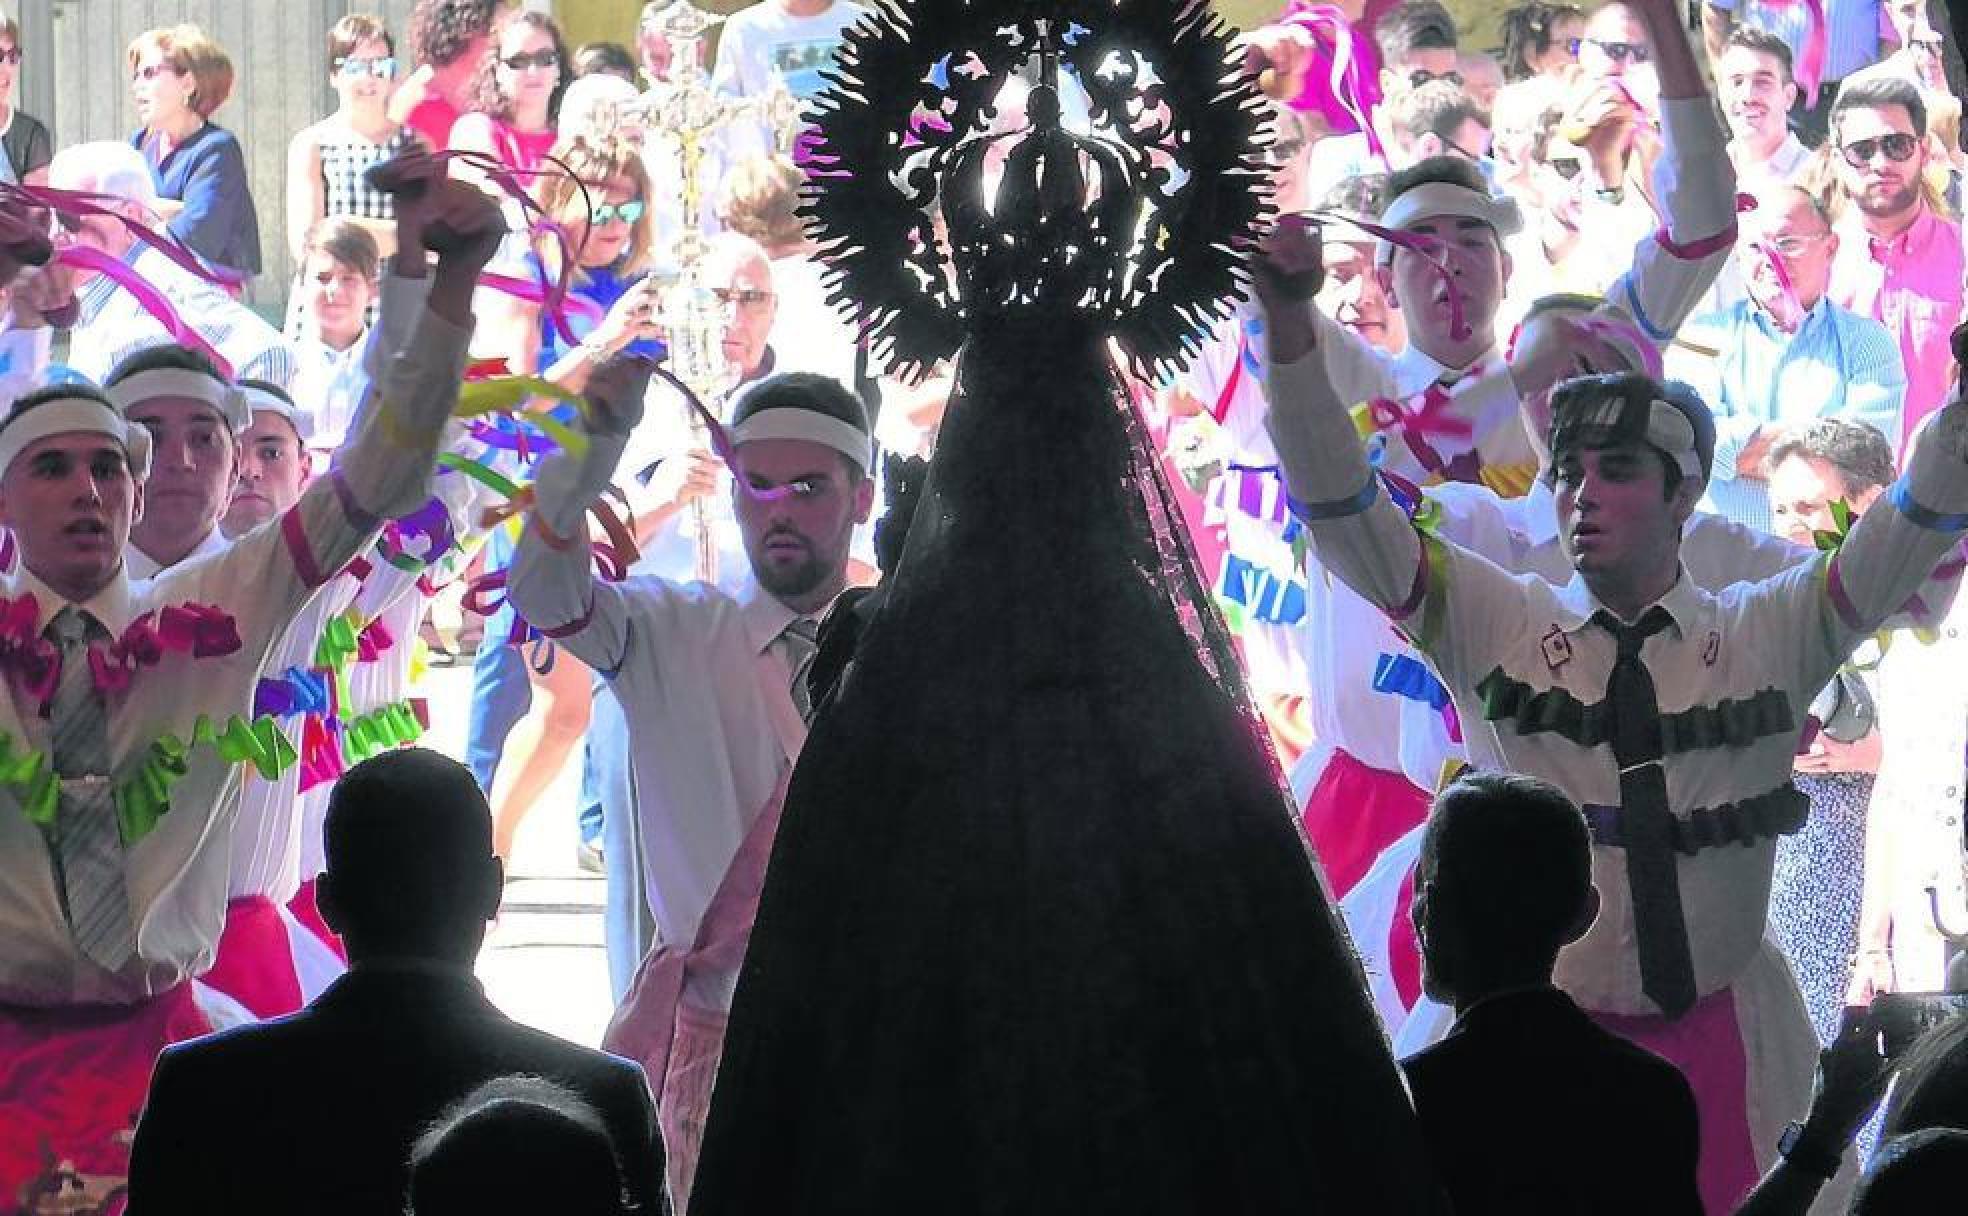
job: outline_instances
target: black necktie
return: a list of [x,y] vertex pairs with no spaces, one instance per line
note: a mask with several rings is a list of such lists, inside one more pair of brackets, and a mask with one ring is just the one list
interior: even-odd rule
[[1615,637],[1619,651],[1606,690],[1611,713],[1613,754],[1620,770],[1621,825],[1636,931],[1643,992],[1671,1019],[1684,1014],[1696,1001],[1696,987],[1678,884],[1678,873],[1662,758],[1663,742],[1655,685],[1639,655],[1646,639],[1671,624],[1670,614],[1656,605],[1631,627],[1602,610],[1593,619]]

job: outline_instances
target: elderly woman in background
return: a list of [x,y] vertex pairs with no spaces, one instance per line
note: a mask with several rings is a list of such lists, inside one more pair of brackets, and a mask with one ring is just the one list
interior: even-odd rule
[[259,227],[241,146],[233,134],[208,120],[231,94],[235,70],[224,50],[193,24],[149,30],[130,43],[126,55],[140,128],[129,140],[150,166],[170,232],[208,264],[250,278],[262,269]]
[[0,10],[0,182],[42,184],[46,181],[47,167],[53,156],[52,140],[47,127],[15,106],[14,98],[22,52],[19,25],[10,15]]
[[334,113],[297,133],[289,145],[287,164],[287,227],[290,249],[297,262],[303,257],[308,238],[318,222],[331,217],[350,219],[369,230],[386,257],[394,245],[392,201],[388,195],[373,188],[364,177],[368,169],[398,153],[414,135],[387,111],[399,70],[394,41],[379,17],[355,13],[341,18],[327,34],[329,79],[339,102]]

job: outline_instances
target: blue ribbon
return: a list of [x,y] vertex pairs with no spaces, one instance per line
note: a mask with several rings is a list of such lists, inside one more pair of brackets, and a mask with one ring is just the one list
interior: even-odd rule
[[311,670],[298,667],[291,667],[279,677],[262,678],[255,687],[254,718],[264,716],[285,717],[312,713],[327,714],[332,707],[328,678]]
[[1451,698],[1447,689],[1426,665],[1411,655],[1382,653],[1378,658],[1372,684],[1376,692],[1398,696],[1425,704],[1439,712],[1450,704]]
[[1944,515],[1919,503],[1913,496],[1907,478],[1902,478],[1895,482],[1890,492],[1890,500],[1895,508],[1910,521],[1918,526],[1931,531],[1956,534],[1968,531],[1968,514]]
[[1370,471],[1366,484],[1360,491],[1346,498],[1315,503],[1306,503],[1287,495],[1286,504],[1293,515],[1307,524],[1359,514],[1372,506],[1379,492],[1380,479],[1377,473]]

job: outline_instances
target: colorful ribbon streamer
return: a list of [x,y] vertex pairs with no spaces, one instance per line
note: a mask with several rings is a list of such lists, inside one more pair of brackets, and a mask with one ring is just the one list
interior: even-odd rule
[[1344,12],[1335,6],[1323,4],[1300,4],[1280,20],[1282,24],[1295,25],[1306,30],[1318,45],[1328,50],[1331,58],[1327,83],[1330,94],[1365,137],[1371,155],[1377,164],[1385,167],[1389,161],[1374,122],[1374,105],[1367,85],[1366,68],[1354,54],[1354,31]]
[[250,765],[263,779],[272,780],[294,764],[299,756],[293,745],[271,717],[261,717],[251,722],[235,714],[220,728],[206,715],[199,715],[188,741],[169,733],[152,742],[140,771],[117,787],[114,796],[123,843],[128,847],[145,837],[169,810],[171,789],[187,774],[193,750],[210,746],[226,765]]
[[122,259],[114,258],[91,246],[68,244],[58,249],[53,259],[55,264],[101,274],[129,293],[139,306],[161,326],[175,343],[205,355],[224,376],[230,380],[236,370],[217,348],[184,319],[164,293]]

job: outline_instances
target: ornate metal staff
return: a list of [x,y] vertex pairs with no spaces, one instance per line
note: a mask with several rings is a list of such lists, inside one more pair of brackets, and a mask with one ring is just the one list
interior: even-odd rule
[[[680,382],[716,415],[722,416],[724,399],[736,385],[736,374],[722,353],[723,310],[703,280],[703,261],[708,248],[702,234],[704,200],[700,173],[707,143],[717,132],[742,119],[765,123],[782,151],[790,148],[799,123],[798,105],[777,78],[767,94],[739,99],[714,90],[702,66],[700,49],[707,33],[725,19],[684,0],[675,0],[652,16],[650,22],[673,47],[671,79],[658,82],[626,110],[639,115],[650,135],[665,140],[676,149],[681,172],[681,226],[668,265],[653,276],[666,290],[662,316],[669,349],[668,365]],[[704,500],[691,503],[690,519],[695,532],[698,578],[709,583],[718,578],[718,553]],[[708,439],[693,410],[692,435],[701,446]]]

